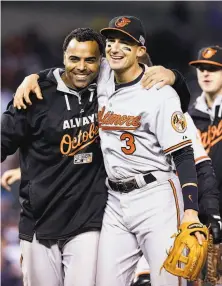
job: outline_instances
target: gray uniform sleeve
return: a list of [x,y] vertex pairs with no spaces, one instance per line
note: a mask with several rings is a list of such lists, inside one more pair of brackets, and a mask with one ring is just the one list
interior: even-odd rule
[[157,137],[159,143],[163,150],[165,154],[169,154],[186,146],[190,146],[192,143],[191,139],[189,136],[186,119],[181,109],[180,102],[179,98],[176,92],[171,87],[167,86],[166,88],[161,89],[162,97],[160,93],[160,102],[157,109],[154,113],[151,124],[151,130],[153,130]]

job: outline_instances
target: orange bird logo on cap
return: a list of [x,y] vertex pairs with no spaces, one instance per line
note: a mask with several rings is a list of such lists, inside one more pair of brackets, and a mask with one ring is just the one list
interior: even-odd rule
[[215,55],[217,52],[218,51],[212,48],[208,48],[206,49],[202,52],[202,54],[203,58],[208,59]]
[[131,22],[131,20],[125,17],[119,19],[115,22],[115,26],[119,28],[121,28],[127,25]]

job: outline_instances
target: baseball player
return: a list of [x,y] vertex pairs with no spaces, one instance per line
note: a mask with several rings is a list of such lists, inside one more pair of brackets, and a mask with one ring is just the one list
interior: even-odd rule
[[220,212],[222,216],[222,162],[221,158],[222,156],[222,47],[216,46],[210,46],[199,50],[198,59],[190,62],[189,64],[197,69],[197,76],[199,85],[203,92],[197,99],[189,112],[196,126],[199,131],[203,146],[211,159],[215,172],[220,192]]
[[[160,285],[185,285],[185,281],[165,271],[160,272],[162,264],[166,257],[166,250],[173,244],[172,234],[176,232],[181,222],[200,222],[197,215],[198,207],[197,181],[191,141],[189,134],[185,117],[181,110],[177,93],[169,85],[159,90],[154,87],[148,90],[142,88],[140,82],[144,72],[144,67],[138,64],[137,58],[146,53],[145,42],[145,32],[139,19],[131,16],[121,16],[111,20],[108,28],[103,28],[101,32],[106,38],[106,56],[112,70],[107,71],[107,77],[102,79],[102,83],[98,86],[99,118],[101,144],[107,175],[108,199],[103,220],[103,224],[100,238],[97,271],[97,286],[130,285],[132,275],[142,251],[150,266],[151,272],[151,282],[153,286]],[[195,234],[200,244],[204,239],[199,232]],[[179,178],[175,174],[172,162],[173,157]]]
[[20,156],[21,176],[20,193],[21,213],[19,227],[19,234],[22,256],[21,261],[24,286],[69,286],[73,285],[84,286],[94,286],[99,237],[107,194],[105,186],[105,172],[102,155],[98,138],[98,124],[97,117],[98,107],[95,82],[104,48],[104,41],[100,34],[88,28],[74,30],[65,38],[63,47],[65,69],[55,69],[41,84],[44,100],[35,102],[28,110],[16,110],[10,101],[7,111],[3,113],[1,121],[1,162],[20,147]]
[[[199,51],[197,59],[190,62],[190,65],[196,68],[198,83],[203,93],[197,99],[191,108],[189,112],[199,132],[202,143],[207,153],[211,159],[215,172],[220,193],[220,216],[222,216],[222,171],[221,173],[222,163],[221,157],[222,155],[222,47],[213,45],[213,46],[204,47]],[[219,265],[220,277],[222,274],[222,261],[220,257],[220,267]],[[207,220],[206,216],[203,216],[203,220]],[[222,250],[222,243],[220,246],[221,250]]]

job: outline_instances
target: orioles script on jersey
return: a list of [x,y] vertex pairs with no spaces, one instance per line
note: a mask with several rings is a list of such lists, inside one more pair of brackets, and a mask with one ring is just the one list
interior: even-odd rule
[[210,149],[217,143],[222,140],[222,120],[221,120],[218,125],[219,126],[213,125],[214,126],[209,126],[207,131],[203,132],[202,132],[199,130],[198,129],[201,139],[202,143],[207,153],[209,153]]
[[105,107],[102,107],[98,114],[99,126],[102,130],[136,130],[141,124],[140,119],[141,121],[141,116],[123,115],[117,114],[111,111],[106,112],[105,109]]
[[[80,118],[75,118],[63,121],[63,131],[68,133],[64,134],[61,140],[60,145],[60,153],[66,156],[73,156],[81,150],[82,150],[86,147],[91,144],[98,138],[99,134],[99,129],[98,125],[97,115],[96,113]],[[78,128],[76,133],[75,136],[71,136],[69,132],[65,130],[69,129],[73,129],[71,128]]]

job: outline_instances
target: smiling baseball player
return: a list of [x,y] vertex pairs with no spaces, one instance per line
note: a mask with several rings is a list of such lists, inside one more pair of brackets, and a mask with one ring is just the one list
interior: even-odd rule
[[[107,78],[98,85],[99,116],[101,143],[107,175],[107,185],[109,194],[104,216],[100,239],[97,272],[97,286],[116,286],[129,285],[134,270],[142,251],[151,268],[151,282],[153,286],[166,285],[185,285],[185,281],[163,270],[160,274],[160,269],[166,257],[166,250],[173,244],[172,234],[176,232],[181,222],[200,223],[197,214],[198,206],[197,183],[195,167],[190,138],[185,117],[181,110],[178,94],[168,85],[159,90],[154,87],[149,90],[142,89],[140,82],[144,72],[144,67],[138,64],[137,58],[145,54],[145,34],[141,23],[137,18],[129,16],[123,16],[112,19],[108,27],[100,32],[107,38],[106,49],[106,56],[112,70],[107,71]],[[172,156],[174,160],[180,181],[174,171]],[[197,237],[200,245],[204,239],[198,232]]]

